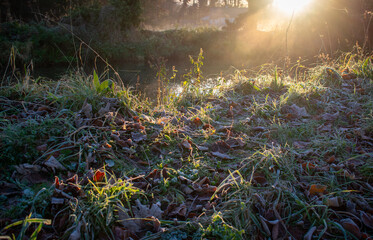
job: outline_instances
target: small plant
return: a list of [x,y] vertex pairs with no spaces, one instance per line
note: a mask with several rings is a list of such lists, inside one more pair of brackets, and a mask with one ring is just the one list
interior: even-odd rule
[[363,62],[362,66],[361,67],[361,72],[363,76],[363,77],[371,79],[373,79],[373,57],[367,57]]
[[99,95],[104,95],[111,92],[112,93],[113,93],[115,89],[115,85],[113,81],[109,79],[104,81],[100,83],[99,77],[98,76],[96,72],[97,71],[94,71],[93,76],[93,84],[96,91]]
[[[140,190],[132,186],[132,184],[120,179],[116,179],[113,175],[110,180],[106,178],[107,174],[106,173],[103,182],[95,182],[89,181],[89,184],[84,188],[86,195],[86,199],[76,199],[76,201],[70,201],[71,215],[73,223],[65,233],[65,235],[70,234],[79,233],[83,236],[97,237],[101,232],[113,238],[113,234],[111,228],[117,220],[117,212],[118,208],[122,207],[130,209],[131,205],[130,201],[133,196],[141,194]],[[84,221],[84,226],[81,225]]]
[[183,85],[183,90],[180,96],[186,96],[191,95],[193,100],[198,96],[200,95],[201,85],[201,80],[203,80],[202,72],[201,68],[203,65],[203,61],[204,57],[203,56],[203,52],[202,47],[198,56],[196,60],[191,56],[189,56],[192,67],[189,72],[183,75],[184,80],[185,80],[182,85]]
[[284,85],[281,79],[277,66],[275,66],[274,72],[274,76],[270,84],[270,88],[274,91],[281,91],[283,89]]
[[202,239],[210,239],[210,238],[222,240],[237,240],[242,239],[245,232],[244,230],[239,230],[231,226],[225,222],[222,216],[222,213],[218,212],[212,216],[212,223],[206,228],[201,228],[200,231],[195,234],[195,235],[200,234]]

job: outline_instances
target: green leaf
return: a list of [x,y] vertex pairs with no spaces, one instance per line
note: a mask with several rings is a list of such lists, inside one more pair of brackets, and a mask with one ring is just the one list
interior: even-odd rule
[[93,75],[93,83],[96,90],[96,91],[101,92],[99,91],[100,89],[100,83],[99,78],[96,72],[95,73],[95,69]]
[[109,84],[111,80],[106,80],[102,82],[100,86],[100,90],[102,91],[109,88]]
[[43,224],[44,223],[40,223],[36,229],[35,230],[30,237],[30,240],[37,240],[37,237],[42,228]]
[[252,85],[255,90],[260,92],[261,90],[261,89],[253,84],[254,85]]

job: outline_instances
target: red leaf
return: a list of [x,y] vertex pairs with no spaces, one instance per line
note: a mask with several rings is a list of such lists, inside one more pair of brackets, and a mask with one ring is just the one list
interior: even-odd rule
[[97,170],[94,175],[93,177],[93,181],[98,182],[102,182],[102,181],[105,176],[105,172],[100,170]]
[[314,170],[316,166],[315,165],[315,164],[307,162],[303,163],[302,162],[302,167],[304,170],[311,169],[309,170]]
[[336,159],[334,155],[330,157],[325,161],[330,164],[334,162],[335,162]]
[[198,117],[197,117],[191,121],[198,127],[202,125],[203,125],[203,124],[202,120]]
[[56,189],[60,189],[60,184],[59,179],[56,175],[55,178],[54,184]]
[[314,184],[310,186],[310,190],[309,191],[311,195],[320,194],[324,194],[326,191],[326,186],[322,185],[316,185]]

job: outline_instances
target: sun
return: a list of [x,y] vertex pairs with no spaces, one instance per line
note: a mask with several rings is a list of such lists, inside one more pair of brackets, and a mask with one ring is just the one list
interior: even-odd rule
[[273,5],[275,8],[287,14],[291,14],[295,11],[300,11],[304,9],[312,0],[274,0]]

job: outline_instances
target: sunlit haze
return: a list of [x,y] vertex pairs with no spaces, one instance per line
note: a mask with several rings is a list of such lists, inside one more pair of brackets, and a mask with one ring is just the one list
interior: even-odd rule
[[300,11],[304,9],[312,0],[274,0],[273,5],[274,7],[287,14],[292,14],[294,10],[295,11]]

